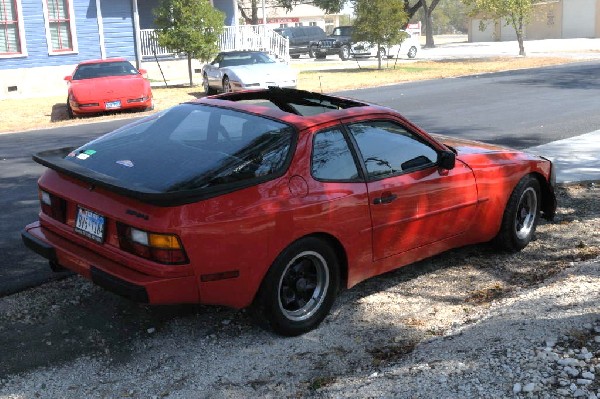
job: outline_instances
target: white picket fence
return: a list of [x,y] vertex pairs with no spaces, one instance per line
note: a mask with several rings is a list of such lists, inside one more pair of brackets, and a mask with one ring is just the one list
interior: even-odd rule
[[[249,50],[264,51],[285,62],[289,62],[289,40],[271,29],[262,25],[242,25],[238,26],[226,26],[218,41],[220,51]],[[155,30],[151,29],[140,30],[140,39],[142,54],[143,57],[153,57],[178,56],[172,51],[158,45]]]

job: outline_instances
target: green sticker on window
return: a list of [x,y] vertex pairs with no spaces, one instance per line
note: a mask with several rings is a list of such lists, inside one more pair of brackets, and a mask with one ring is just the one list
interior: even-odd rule
[[83,152],[88,155],[92,155],[96,153],[96,151],[94,150],[87,150]]

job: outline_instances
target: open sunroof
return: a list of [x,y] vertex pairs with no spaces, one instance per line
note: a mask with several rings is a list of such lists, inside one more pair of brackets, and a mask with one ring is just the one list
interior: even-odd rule
[[307,91],[275,87],[271,87],[267,90],[250,92],[234,93],[229,93],[219,96],[220,99],[264,106],[303,116],[311,116],[334,110],[345,109],[355,107],[366,106],[367,104],[353,100],[325,95]]

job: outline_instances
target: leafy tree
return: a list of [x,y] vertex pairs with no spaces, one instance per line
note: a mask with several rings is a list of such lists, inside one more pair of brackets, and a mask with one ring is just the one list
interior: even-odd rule
[[484,30],[487,23],[505,18],[507,25],[511,25],[515,30],[519,47],[519,55],[524,56],[526,55],[524,47],[524,27],[531,18],[533,11],[533,4],[537,1],[533,0],[463,0],[466,5],[471,8],[469,14],[472,16],[483,16],[480,26],[480,30]]
[[353,41],[365,41],[373,44],[377,44],[378,56],[378,68],[381,69],[381,45],[393,45],[401,42],[402,38],[400,30],[405,27],[408,20],[408,16],[404,9],[404,0],[355,0],[354,7],[356,18],[354,24],[353,37]]
[[186,54],[188,61],[189,84],[193,87],[193,77],[191,63],[192,58],[197,58],[201,60],[209,60],[219,52],[218,41],[219,37],[223,30],[225,14],[214,8],[208,0],[161,0],[159,6],[155,11],[155,23],[157,27],[158,41],[160,45],[177,52]]

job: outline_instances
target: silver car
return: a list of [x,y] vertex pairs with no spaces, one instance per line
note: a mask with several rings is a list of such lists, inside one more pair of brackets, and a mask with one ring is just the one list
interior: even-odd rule
[[258,51],[233,51],[219,53],[215,59],[210,64],[206,64],[202,70],[204,92],[208,94],[219,92],[233,92],[263,89],[273,86],[288,88],[297,88],[297,73],[284,63],[275,61],[265,53]]

